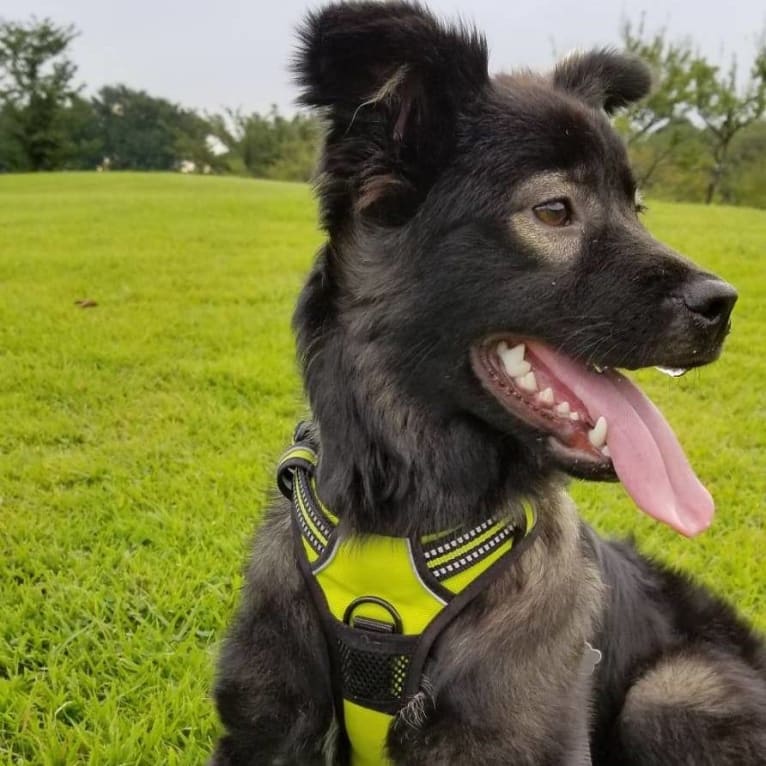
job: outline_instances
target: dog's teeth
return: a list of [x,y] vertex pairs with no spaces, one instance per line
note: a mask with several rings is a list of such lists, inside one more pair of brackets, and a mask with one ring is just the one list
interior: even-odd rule
[[611,454],[609,449],[607,445],[605,445],[601,448],[601,452],[605,457],[610,458]]
[[519,344],[510,349],[505,342],[500,342],[497,347],[497,352],[502,361],[507,374],[511,377],[522,377],[529,373],[531,369],[531,365],[524,359],[525,348],[524,344]]
[[498,346],[498,351],[503,359],[504,362],[511,363],[516,363],[523,360],[525,355],[525,344],[518,344],[510,349],[505,342],[501,342]]
[[571,412],[569,415],[570,420],[574,421],[578,421],[580,420],[580,416],[578,412]]
[[531,365],[523,360],[512,365],[510,365],[504,361],[503,362],[506,372],[510,377],[515,378],[523,377],[531,372]]
[[554,401],[554,397],[553,390],[549,387],[540,392],[538,396],[538,400],[543,404],[548,405],[553,405]]
[[535,392],[538,388],[535,373],[530,371],[522,377],[516,379],[515,381],[518,386],[522,389],[529,392]]
[[568,401],[564,401],[555,406],[555,410],[558,415],[564,416],[568,416],[570,413],[570,405]]
[[607,420],[602,416],[600,416],[597,421],[593,429],[589,430],[588,434],[588,438],[590,442],[594,447],[599,448],[603,447],[606,443],[607,427]]

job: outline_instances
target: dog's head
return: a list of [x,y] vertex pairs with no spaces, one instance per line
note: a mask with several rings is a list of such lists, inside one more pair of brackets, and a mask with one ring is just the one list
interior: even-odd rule
[[709,524],[713,503],[692,473],[670,429],[651,403],[615,369],[656,366],[681,370],[708,363],[718,357],[736,297],[734,289],[652,238],[641,224],[636,185],[624,147],[608,121],[612,111],[644,96],[651,85],[648,69],[632,57],[604,50],[570,56],[546,76],[528,73],[490,78],[484,39],[471,29],[443,25],[417,4],[366,2],[334,5],[307,18],[296,68],[303,88],[303,103],[323,110],[329,123],[318,176],[322,218],[330,237],[306,289],[296,319],[312,402],[321,422],[343,405],[311,382],[313,364],[325,375],[343,374],[342,386],[364,381],[354,407],[386,409],[388,421],[406,429],[404,401],[441,422],[471,424],[483,438],[512,442],[540,472],[552,465],[571,474],[594,478],[620,478],[641,508],[686,534],[693,534]]

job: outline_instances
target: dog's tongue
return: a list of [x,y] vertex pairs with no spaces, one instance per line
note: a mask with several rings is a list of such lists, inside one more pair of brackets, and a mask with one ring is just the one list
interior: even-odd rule
[[594,423],[599,416],[604,416],[608,422],[607,443],[615,470],[620,480],[637,505],[645,512],[684,535],[691,537],[706,529],[712,521],[714,506],[711,496],[696,476],[671,428],[655,405],[625,376],[610,370],[600,374],[593,372],[584,365],[541,345],[528,343],[529,351],[535,356],[580,399]]

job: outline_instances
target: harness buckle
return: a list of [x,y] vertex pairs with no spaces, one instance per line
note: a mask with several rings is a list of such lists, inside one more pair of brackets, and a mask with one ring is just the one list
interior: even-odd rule
[[[401,617],[393,605],[383,599],[376,596],[362,596],[353,600],[346,609],[343,616],[343,622],[350,627],[371,632],[385,634],[401,634],[403,629]],[[371,604],[381,607],[391,616],[392,623],[364,616],[354,616],[353,612],[362,604]]]
[[351,617],[350,627],[357,629],[384,634],[394,634],[396,631],[394,625],[385,622],[362,616]]

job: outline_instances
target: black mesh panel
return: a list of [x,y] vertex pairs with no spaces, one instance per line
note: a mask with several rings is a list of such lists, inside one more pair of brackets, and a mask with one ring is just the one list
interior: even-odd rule
[[420,636],[382,635],[357,628],[351,628],[339,622],[335,625],[338,672],[343,697],[366,707],[389,713],[393,713],[401,707],[403,693],[411,660]]

